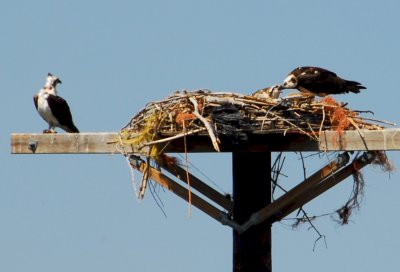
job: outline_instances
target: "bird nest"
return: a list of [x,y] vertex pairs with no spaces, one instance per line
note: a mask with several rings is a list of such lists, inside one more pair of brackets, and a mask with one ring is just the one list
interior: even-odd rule
[[[377,130],[382,129],[384,124],[390,123],[362,116],[373,112],[367,111],[350,110],[345,104],[336,101],[329,96],[317,101],[312,97],[299,94],[275,99],[234,93],[220,92],[213,92],[203,89],[190,92],[186,91],[176,92],[161,101],[148,103],[145,108],[138,112],[120,132],[121,144],[144,146],[150,146],[154,143],[167,142],[187,135],[202,134],[208,133],[215,150],[219,152],[220,136],[228,137],[235,144],[239,144],[253,134],[279,134],[283,135],[296,133],[306,135],[312,139],[318,140],[320,133],[327,130],[336,131],[341,134],[344,130],[358,130],[362,129]],[[160,150],[153,150],[150,155],[154,155]]]
[[[131,119],[127,125],[120,130],[119,141],[122,146],[135,146],[135,150],[139,149],[139,153],[147,158],[146,165],[142,170],[140,164],[145,161],[138,156],[125,154],[136,163],[130,162],[131,167],[139,170],[143,174],[138,198],[143,198],[147,183],[151,176],[148,172],[150,159],[167,171],[174,169],[173,174],[181,179],[185,170],[179,174],[174,172],[181,165],[176,158],[165,155],[163,146],[179,138],[183,138],[185,145],[187,135],[208,135],[215,150],[220,152],[220,144],[227,139],[232,144],[239,145],[247,141],[252,135],[273,134],[281,135],[294,134],[303,135],[317,141],[323,131],[336,131],[338,135],[348,130],[378,130],[383,129],[385,125],[395,125],[388,122],[373,119],[363,115],[372,115],[371,111],[350,110],[346,104],[341,103],[328,96],[318,101],[312,97],[299,94],[280,98],[272,98],[268,96],[249,95],[221,92],[213,92],[203,89],[189,92],[185,91],[175,92],[163,100],[149,103]],[[352,209],[359,209],[359,202],[363,192],[363,178],[358,166],[358,155],[350,165],[352,174],[354,178],[354,189],[348,201],[339,209],[335,212],[339,217],[339,221],[343,224],[347,224]],[[373,156],[372,164],[378,164],[386,171],[392,171],[393,167],[387,158],[385,152],[376,152]],[[282,166],[279,155],[271,169],[274,174],[273,183],[277,186]],[[316,217],[310,218],[304,211],[304,217],[298,219],[297,224],[307,221],[312,225],[311,220]],[[189,175],[186,160],[186,169],[189,204],[191,197]],[[305,168],[302,156],[303,168]]]

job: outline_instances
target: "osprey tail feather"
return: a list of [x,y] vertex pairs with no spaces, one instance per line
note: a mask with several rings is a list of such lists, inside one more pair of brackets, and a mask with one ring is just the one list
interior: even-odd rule
[[78,133],[80,132],[77,127],[73,124],[71,125],[67,126],[69,127],[65,126],[61,126],[61,128],[65,130],[66,132],[71,133]]
[[345,80],[347,87],[349,92],[358,93],[360,93],[361,88],[362,89],[366,89],[366,87],[362,86],[361,83],[354,81]]

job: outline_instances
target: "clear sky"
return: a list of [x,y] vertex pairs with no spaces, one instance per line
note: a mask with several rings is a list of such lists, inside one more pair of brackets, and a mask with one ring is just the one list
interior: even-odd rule
[[[348,102],[351,108],[376,112],[374,118],[400,123],[398,101],[400,49],[399,1],[318,1],[121,1],[36,1],[3,1],[0,10],[1,57],[0,72],[1,123],[0,154],[0,271],[99,271],[232,271],[232,232],[194,208],[192,218],[188,218],[188,205],[168,192],[159,191],[167,217],[166,219],[149,193],[140,204],[135,198],[129,168],[121,155],[10,155],[9,136],[12,132],[41,132],[47,126],[34,109],[32,97],[42,86],[47,73],[52,72],[64,82],[58,90],[61,96],[68,100],[77,126],[83,132],[117,131],[148,102],[162,99],[176,90],[204,88],[249,93],[260,88],[281,82],[289,71],[298,66],[311,65],[329,69],[348,79],[359,81],[369,88],[360,94],[336,96],[337,100]],[[367,185],[361,210],[354,214],[349,225],[343,227],[327,218],[316,221],[316,226],[327,238],[327,248],[320,242],[313,251],[316,234],[305,226],[295,230],[280,222],[273,226],[273,271],[398,271],[400,244],[398,213],[400,185],[398,170],[390,176],[376,168],[368,167],[363,171]],[[200,154],[190,157],[191,161],[226,192],[231,193],[231,156],[227,154]],[[341,205],[351,193],[350,179],[306,207],[310,211],[331,211]],[[303,177],[295,169],[302,167],[296,156],[289,156],[282,185],[290,187]],[[400,165],[399,153],[391,152],[389,156],[395,164]],[[316,169],[327,161],[311,161],[310,169]]]

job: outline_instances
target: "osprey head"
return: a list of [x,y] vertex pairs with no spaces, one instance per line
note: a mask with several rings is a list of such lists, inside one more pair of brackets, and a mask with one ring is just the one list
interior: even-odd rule
[[262,89],[259,90],[251,95],[259,99],[278,99],[280,95],[282,90],[282,86],[280,85],[273,85],[273,86]]
[[282,90],[282,86],[280,85],[275,85],[271,87],[267,90],[267,94],[268,94],[270,98],[276,99],[279,98],[280,95]]
[[291,74],[290,73],[284,81],[282,85],[283,88],[288,89],[293,89],[297,88],[298,84],[298,81],[295,75]]
[[56,86],[58,83],[62,84],[62,82],[59,78],[55,76],[50,73],[49,72],[46,79],[46,83],[45,86],[49,86],[56,87]]

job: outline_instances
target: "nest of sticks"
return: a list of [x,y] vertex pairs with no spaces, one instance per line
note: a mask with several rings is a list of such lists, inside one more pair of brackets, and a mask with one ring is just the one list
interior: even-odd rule
[[[249,134],[268,134],[272,133],[285,135],[289,133],[303,134],[317,140],[321,131],[332,130],[341,133],[346,130],[357,130],[362,129],[377,130],[382,129],[384,124],[390,123],[361,116],[373,112],[352,110],[347,108],[345,104],[336,101],[329,96],[317,101],[312,97],[299,94],[277,99],[223,92],[212,92],[205,89],[190,92],[186,91],[176,92],[161,101],[148,103],[145,108],[138,112],[120,132],[120,140],[122,144],[144,145],[148,146],[154,143],[171,140],[188,135],[208,133],[215,150],[219,152],[219,136],[224,135],[231,139],[233,143],[239,143],[247,140]],[[151,156],[160,151],[153,150]]]
[[[173,140],[190,135],[200,134],[209,136],[215,150],[220,152],[220,136],[230,139],[232,143],[237,144],[247,140],[251,134],[279,134],[283,136],[287,134],[300,134],[305,135],[317,141],[322,131],[335,131],[339,134],[347,130],[379,130],[392,123],[371,118],[364,115],[372,116],[373,112],[348,109],[347,104],[335,101],[330,95],[318,101],[313,97],[300,94],[279,98],[264,97],[224,92],[212,92],[205,89],[193,91],[177,91],[161,101],[149,103],[130,120],[128,124],[121,129],[119,135],[119,143],[123,146],[149,147],[144,154],[148,162],[150,158],[158,165],[174,165],[179,164],[175,158],[167,156],[160,147],[160,143],[167,143]],[[342,224],[346,224],[353,209],[358,209],[360,198],[363,193],[363,177],[358,169],[354,169],[354,191],[344,206],[336,211]],[[381,166],[384,171],[390,172],[394,169],[384,152],[376,152],[377,158],[372,163]],[[138,197],[143,198],[149,176],[144,171]],[[304,217],[298,219],[298,223],[304,222]],[[307,221],[312,222],[306,214]],[[281,175],[277,173],[277,179]]]

